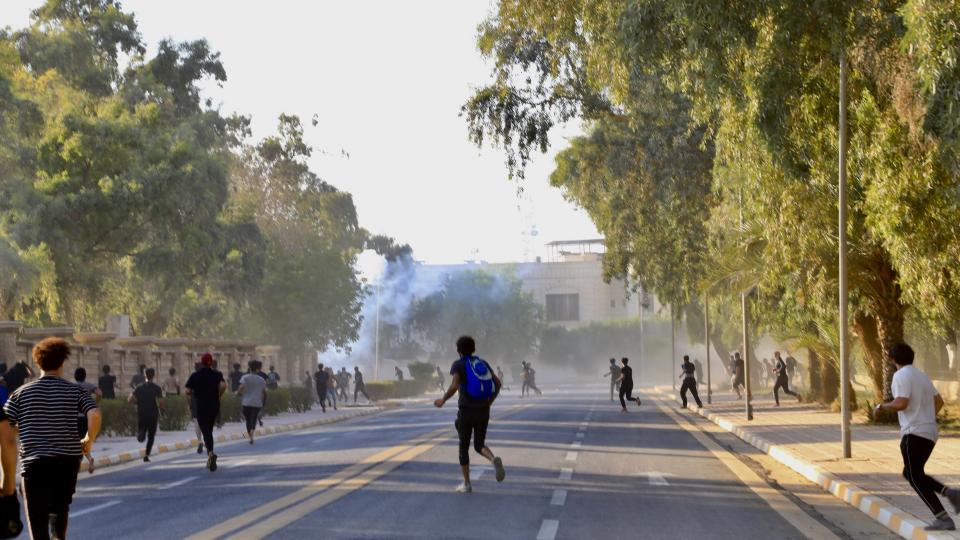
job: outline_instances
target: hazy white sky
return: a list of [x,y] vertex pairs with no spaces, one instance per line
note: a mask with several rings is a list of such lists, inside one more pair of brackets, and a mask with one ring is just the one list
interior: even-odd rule
[[[475,48],[476,27],[492,7],[488,0],[377,1],[235,0],[126,0],[123,8],[136,14],[142,34],[151,47],[167,36],[179,41],[206,38],[221,54],[229,78],[222,88],[211,87],[208,92],[227,114],[235,111],[252,116],[255,136],[271,133],[280,112],[299,114],[305,122],[309,142],[319,151],[311,165],[325,180],[353,194],[363,226],[374,232],[388,234],[413,246],[417,258],[432,263],[449,263],[477,257],[493,262],[523,260],[528,246],[534,255],[545,255],[543,244],[551,240],[593,238],[599,235],[585,213],[569,204],[546,180],[553,167],[553,153],[538,157],[528,170],[524,197],[517,198],[517,185],[508,181],[501,151],[488,148],[480,150],[467,141],[465,123],[457,114],[473,88],[487,81],[489,69]],[[42,0],[1,0],[0,26],[22,27],[28,24],[30,10],[42,4]],[[535,225],[540,234],[525,242],[525,234]],[[553,152],[566,145],[562,136],[556,136]],[[311,128],[308,120],[316,113],[320,125]],[[350,153],[349,159],[340,155],[341,148]]]

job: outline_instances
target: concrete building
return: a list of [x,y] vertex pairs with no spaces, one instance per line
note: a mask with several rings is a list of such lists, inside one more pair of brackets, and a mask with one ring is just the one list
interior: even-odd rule
[[492,264],[474,261],[453,265],[423,265],[416,270],[421,277],[441,279],[443,275],[461,271],[481,269],[493,273],[510,273],[522,281],[524,290],[532,295],[544,309],[547,323],[572,327],[597,322],[635,318],[639,315],[639,295],[630,292],[626,283],[620,279],[605,283],[603,279],[602,257],[604,252],[602,239],[593,240],[552,242],[548,244],[548,260],[525,263],[514,263]]

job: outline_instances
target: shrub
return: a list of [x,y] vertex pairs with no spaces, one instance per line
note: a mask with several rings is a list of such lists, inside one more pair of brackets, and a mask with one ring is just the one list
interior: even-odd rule
[[422,362],[418,361],[408,364],[408,369],[412,376],[416,380],[432,380],[435,372],[435,366],[428,362]]
[[182,395],[172,395],[164,398],[164,414],[160,417],[159,429],[165,431],[177,431],[185,429],[188,425],[190,421],[190,413],[186,397]]
[[431,380],[415,379],[413,380],[371,382],[365,384],[367,393],[373,401],[385,399],[397,399],[415,397],[423,394],[430,385]]
[[136,405],[128,403],[125,399],[102,399],[99,404],[102,416],[101,432],[105,435],[110,436],[135,436],[137,429],[137,420]]

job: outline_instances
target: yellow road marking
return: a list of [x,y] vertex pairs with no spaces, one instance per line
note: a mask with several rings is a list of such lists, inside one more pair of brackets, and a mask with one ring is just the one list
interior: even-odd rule
[[662,403],[661,399],[654,399],[657,407],[691,435],[715,457],[729,469],[740,481],[746,485],[777,513],[798,530],[804,537],[812,539],[840,540],[833,532],[821,523],[813,518],[783,494],[769,486],[766,481],[729,451],[725,449],[704,433],[706,431],[718,431],[714,424],[695,425]]
[[[328,477],[318,480],[295,492],[279,498],[186,538],[186,540],[214,540],[273,514],[275,515],[247,530],[239,532],[230,538],[260,538],[304,516],[381,477],[404,463],[413,459],[451,437],[449,428],[442,428],[414,438],[407,442],[384,450],[368,457]],[[500,419],[525,409],[532,405],[517,405],[495,418]],[[267,523],[275,524],[268,530]]]

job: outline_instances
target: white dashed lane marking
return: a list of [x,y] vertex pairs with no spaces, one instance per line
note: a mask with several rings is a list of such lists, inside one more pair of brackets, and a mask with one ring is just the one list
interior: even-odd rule
[[187,483],[197,479],[197,476],[188,477],[157,488],[159,490],[167,490]]
[[91,513],[111,507],[121,503],[123,501],[117,500],[113,500],[82,510],[75,512],[71,512],[69,516],[70,518],[74,518]]
[[582,432],[578,432],[576,435],[577,438],[584,438],[584,433]]
[[559,521],[555,520],[545,519],[542,523],[537,536],[537,540],[554,540],[558,531]]
[[562,468],[559,477],[560,480],[572,480],[573,470],[572,468]]
[[563,489],[555,489],[553,492],[550,504],[553,506],[564,506],[567,496],[567,490]]
[[582,442],[580,441],[576,441],[571,444],[571,446],[572,448],[577,449],[581,448],[582,444]]

